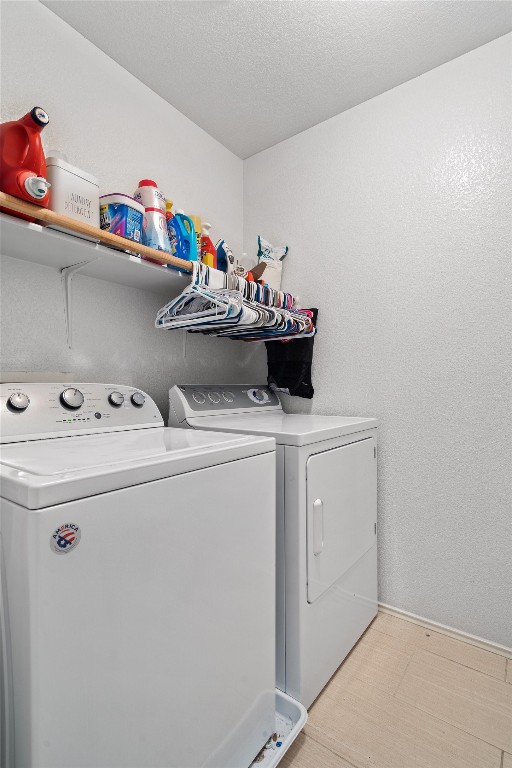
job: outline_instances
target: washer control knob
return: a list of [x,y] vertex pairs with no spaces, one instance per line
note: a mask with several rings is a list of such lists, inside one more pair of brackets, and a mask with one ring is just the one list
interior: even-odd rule
[[108,402],[114,407],[121,407],[124,402],[124,395],[117,391],[113,391],[108,396]]
[[194,392],[192,396],[194,401],[199,404],[204,404],[206,400],[206,399],[205,395],[201,392]]
[[62,405],[68,409],[73,410],[77,410],[83,405],[84,401],[84,397],[83,393],[79,390],[74,388],[68,388],[63,391],[60,396],[60,400]]
[[223,397],[223,398],[226,402],[231,403],[234,401],[234,395],[232,392],[228,391],[222,393]]
[[212,392],[208,394],[208,396],[209,400],[213,403],[218,404],[221,400],[220,394],[216,392]]
[[8,399],[8,406],[13,410],[18,412],[22,412],[28,408],[30,401],[27,395],[21,392],[17,392],[12,394]]
[[131,401],[133,405],[137,407],[141,407],[144,405],[145,401],[145,395],[140,392],[134,392],[131,396]]
[[269,398],[267,392],[261,389],[249,389],[248,394],[249,398],[254,402],[259,404],[263,404],[269,401]]

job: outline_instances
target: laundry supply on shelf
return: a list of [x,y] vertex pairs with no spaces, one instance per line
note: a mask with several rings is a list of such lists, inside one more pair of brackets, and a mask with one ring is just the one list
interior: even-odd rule
[[200,260],[201,251],[202,229],[201,218],[195,215],[191,215],[190,218],[193,223],[196,241],[196,248],[197,260]]
[[241,264],[237,262],[233,270],[233,274],[238,277],[240,277],[250,282],[257,282],[264,285],[265,281],[263,275],[267,266],[264,262],[260,263],[248,270]]
[[184,214],[183,210],[178,209],[173,217],[167,221],[167,228],[170,244],[170,252],[175,256],[182,259],[195,262],[198,260],[197,243],[194,224],[191,218]]
[[[165,215],[166,223],[166,228],[169,239],[170,246],[170,250],[171,254],[175,255],[173,251],[173,238],[175,235],[173,227],[168,226],[174,216],[172,209],[173,205],[173,201],[169,199],[166,199],[165,204],[166,211]],[[172,268],[171,265],[162,265]]]
[[47,178],[51,185],[49,203],[49,208],[56,212],[98,228],[100,227],[99,199],[99,183],[97,178],[69,163],[66,156],[61,153],[53,152],[46,158],[47,172]]
[[288,246],[280,246],[276,247],[271,245],[268,241],[258,236],[258,261],[265,263],[267,267],[265,271],[265,280],[272,289],[276,290],[280,290],[281,285],[282,267],[282,262],[288,252]]
[[101,229],[109,231],[114,234],[131,240],[137,242],[141,242],[142,236],[143,222],[145,211],[144,207],[133,198],[127,195],[120,193],[114,193],[100,196],[100,223]]
[[165,216],[166,208],[166,202],[164,196],[157,186],[155,181],[148,179],[144,179],[139,182],[139,186],[135,192],[133,198],[145,208],[142,237],[142,243],[147,246],[161,251],[171,252],[171,247],[167,231],[167,224]]
[[232,252],[225,241],[226,240],[220,239],[216,245],[217,261],[217,269],[224,272],[229,273],[233,271],[234,267],[234,257]]
[[201,241],[201,261],[207,266],[217,269],[217,252],[212,240],[211,241],[210,234],[211,224],[203,221]]
[[[46,162],[41,140],[41,132],[49,122],[49,118],[46,112],[40,107],[34,107],[31,111],[18,120],[9,121],[0,125],[0,190],[5,193],[32,203],[41,207],[48,208],[50,195],[49,191],[50,183],[47,179],[47,173]],[[34,218],[4,208],[0,208],[14,216],[30,221],[35,221]]]

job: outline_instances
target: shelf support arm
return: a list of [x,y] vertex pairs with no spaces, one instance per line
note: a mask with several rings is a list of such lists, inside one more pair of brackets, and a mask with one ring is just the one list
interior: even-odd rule
[[99,257],[63,268],[61,271],[61,277],[64,294],[64,312],[66,335],[67,345],[70,350],[72,347],[72,279],[75,274],[93,261],[97,261]]

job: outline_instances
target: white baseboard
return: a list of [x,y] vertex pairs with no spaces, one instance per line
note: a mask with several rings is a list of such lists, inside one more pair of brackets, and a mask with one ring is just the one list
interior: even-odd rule
[[379,602],[378,606],[381,612],[390,614],[412,623],[420,625],[451,637],[471,644],[490,651],[512,658],[512,648],[487,640],[441,624],[403,610]]

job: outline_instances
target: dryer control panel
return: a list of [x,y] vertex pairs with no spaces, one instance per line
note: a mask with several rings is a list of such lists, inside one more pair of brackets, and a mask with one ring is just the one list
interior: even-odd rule
[[252,412],[259,410],[283,410],[277,394],[264,385],[176,385],[169,391],[170,408],[169,417],[174,425],[179,425],[191,417]]
[[155,403],[145,392],[129,386],[72,382],[66,383],[6,383],[0,385],[0,442],[5,443],[89,433],[116,431],[158,426],[163,426],[163,419]]

